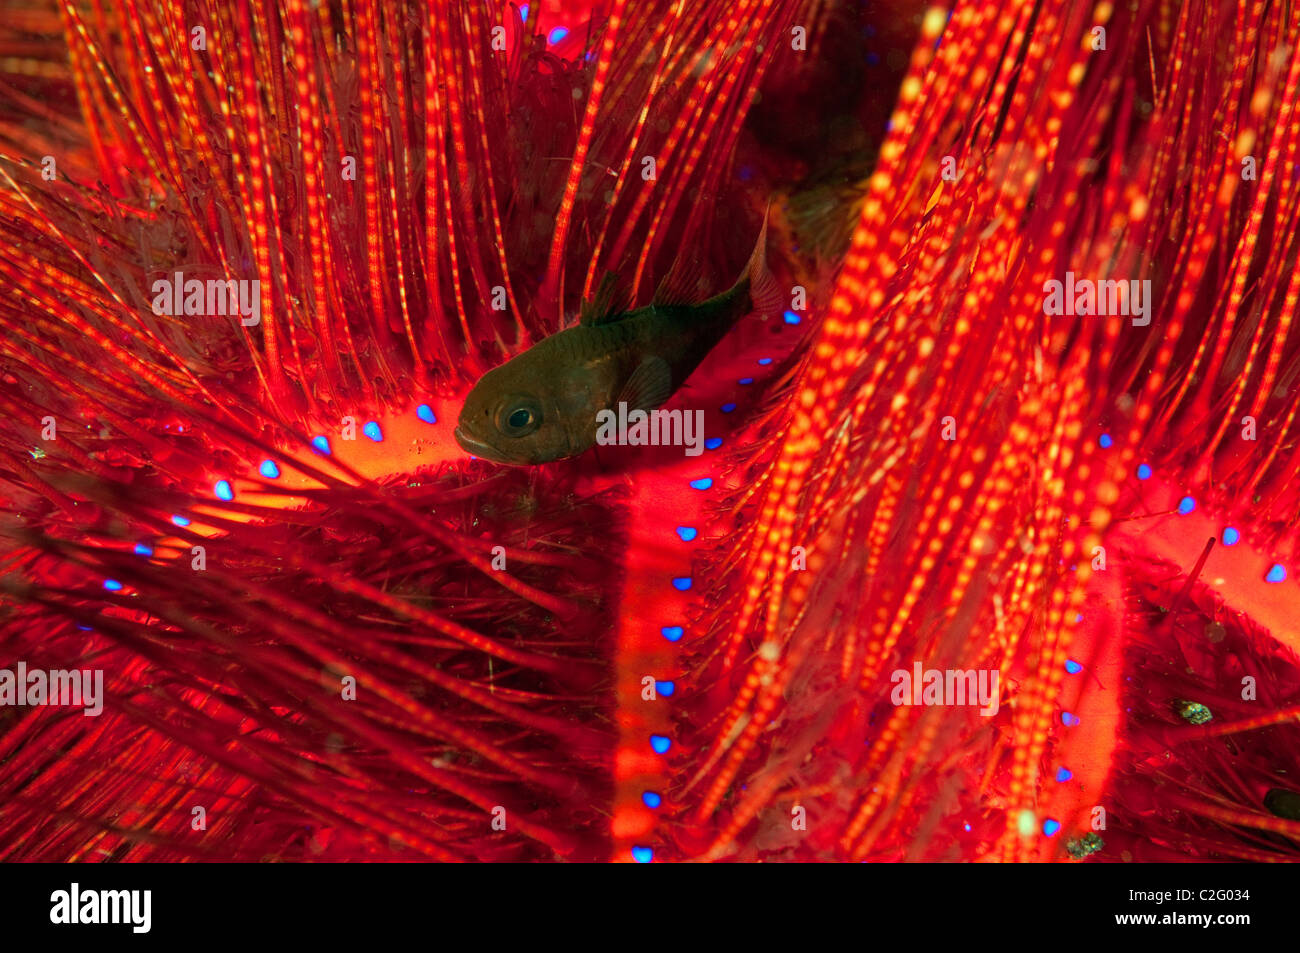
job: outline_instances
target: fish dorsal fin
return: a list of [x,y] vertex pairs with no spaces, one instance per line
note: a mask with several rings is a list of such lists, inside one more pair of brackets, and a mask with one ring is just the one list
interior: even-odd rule
[[650,410],[664,403],[672,394],[671,369],[667,361],[655,354],[645,358],[631,374],[618,397],[618,402],[626,402],[629,410],[637,409]]
[[618,320],[626,311],[625,303],[617,288],[617,278],[614,272],[605,272],[591,300],[582,302],[579,314],[579,325],[599,325]]
[[702,270],[699,260],[687,259],[684,252],[676,257],[668,271],[657,285],[651,304],[655,306],[687,306],[696,304],[709,296],[700,294]]
[[751,256],[737,284],[748,280],[752,310],[765,318],[780,313],[784,307],[784,295],[767,265],[767,237],[771,203],[769,200],[761,229]]
[[[652,303],[656,306],[687,306],[697,304],[710,297],[701,260],[686,258],[682,252],[674,261],[656,289]],[[765,299],[776,286],[766,268],[766,240],[771,204],[770,199],[764,211],[763,222],[756,244],[749,261],[737,281],[737,286],[748,279],[752,290],[761,285],[761,294],[764,298],[762,309],[770,310],[770,303]]]

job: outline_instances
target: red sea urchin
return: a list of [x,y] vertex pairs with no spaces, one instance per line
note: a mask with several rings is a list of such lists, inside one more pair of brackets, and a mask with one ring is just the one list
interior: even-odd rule
[[[634,293],[685,234],[730,268],[709,204],[684,199],[724,193],[733,217],[747,213],[718,158],[731,153],[782,24],[779,8],[754,3],[713,25],[676,7],[555,12],[483,4],[125,4],[118,7],[31,4],[13,22],[6,63],[27,91],[6,103],[4,205],[3,406],[15,426],[3,435],[6,560],[3,658],[10,669],[95,666],[108,674],[104,714],[86,721],[57,707],[7,707],[0,749],[0,855],[10,859],[340,858],[593,859],[609,857],[616,737],[611,617],[617,617],[624,546],[619,487],[597,486],[577,468],[503,474],[466,460],[438,422],[463,386],[508,351],[556,328],[576,307],[599,264],[625,267]],[[68,66],[43,55],[64,35]]]
[[[1098,829],[1117,793],[1110,785],[1146,747],[1120,730],[1119,652],[1153,624],[1129,605],[1131,589],[1154,576],[1150,561],[1127,543],[1154,529],[1175,561],[1160,583],[1183,591],[1208,535],[1189,523],[1163,528],[1188,492],[1251,538],[1254,553],[1295,559],[1299,337],[1290,329],[1296,301],[1297,63],[1285,55],[1300,37],[1297,11],[1272,5],[1190,4],[1142,9],[1099,4],[964,5],[928,13],[842,270],[805,364],[735,502],[742,530],[717,548],[709,565],[720,580],[698,656],[721,716],[691,719],[689,843],[706,856],[924,859],[1064,857],[1073,837]],[[920,663],[942,670],[998,669],[1004,687],[998,716],[889,705],[890,672]],[[1067,274],[1152,281],[1147,313],[1052,315],[1044,298]],[[1213,811],[1166,810],[1183,857],[1256,857],[1261,852],[1196,835]],[[1214,556],[1216,585],[1241,597],[1237,613],[1259,612],[1266,562]],[[1270,704],[1294,704],[1297,686],[1287,667],[1255,656],[1245,668],[1273,682]],[[1153,696],[1191,690],[1150,670],[1125,673]],[[1194,767],[1221,757],[1202,742],[1170,751]],[[1231,816],[1237,824],[1278,830],[1254,805]],[[1082,669],[1069,652],[1094,660],[1087,687],[1066,682]],[[1287,616],[1272,609],[1272,637],[1287,642]],[[1294,745],[1267,765],[1284,778]],[[1206,788],[1187,785],[1184,801],[1206,803]],[[792,833],[791,814],[806,816],[807,836]],[[805,573],[790,556],[796,545],[807,551]],[[1292,584],[1278,605],[1300,605]]]
[[[1294,743],[1227,768],[1228,732],[1176,729],[1171,705],[1191,699],[1244,731],[1296,706],[1285,622],[1296,584],[1264,582],[1272,563],[1295,566],[1296,381],[1297,65],[1280,52],[1300,41],[1296,11],[1249,1],[1132,7],[1047,2],[884,11],[791,2],[495,5],[126,2],[23,6],[3,32],[0,403],[13,426],[0,437],[0,492],[7,504],[0,667],[104,669],[105,713],[97,719],[53,707],[0,708],[0,856],[9,859],[1067,859],[1104,809],[1098,858],[1122,858],[1141,829],[1178,857],[1288,856],[1292,829],[1261,809],[1268,790],[1284,789]],[[794,287],[786,323],[743,322],[679,398],[706,409],[711,451],[702,458],[624,449],[519,473],[465,460],[440,424],[477,373],[567,322],[609,267],[639,302],[684,248],[716,288],[735,276],[771,190],[790,230],[775,269]],[[890,704],[890,673],[923,667],[1000,673],[999,712]],[[260,313],[157,314],[151,288],[178,272],[203,280],[260,281]],[[1047,314],[1045,284],[1149,279],[1146,325],[1118,316]],[[1179,672],[1175,647],[1229,612],[1217,651],[1269,686],[1229,705],[1223,677]],[[800,247],[800,208],[816,189],[821,230],[853,234],[843,260]],[[800,155],[798,127],[811,118],[837,131]],[[1241,539],[1231,558],[1203,543],[1230,524]],[[898,96],[878,147],[883,89]]]

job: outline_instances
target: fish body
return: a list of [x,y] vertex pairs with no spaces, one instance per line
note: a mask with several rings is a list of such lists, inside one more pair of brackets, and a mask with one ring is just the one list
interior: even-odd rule
[[600,410],[614,410],[621,401],[631,409],[651,410],[668,400],[740,318],[754,310],[769,313],[780,308],[780,294],[766,265],[766,223],[745,271],[731,288],[699,304],[684,303],[663,284],[650,305],[629,312],[603,313],[599,304],[585,306],[582,323],[545,338],[526,351],[484,374],[467,396],[454,436],[463,449],[486,460],[507,465],[535,465],[578,455],[595,444]]

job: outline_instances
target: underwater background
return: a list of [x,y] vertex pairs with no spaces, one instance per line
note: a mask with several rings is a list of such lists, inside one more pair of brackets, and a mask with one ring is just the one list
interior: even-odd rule
[[[3,0],[0,60],[0,670],[102,670],[103,712],[7,700],[0,676],[0,859],[11,861],[1287,861],[1300,856],[1300,631],[1300,332],[1293,325],[1300,293],[1300,6],[1256,0],[879,3],[809,0],[494,3],[463,0]],[[667,274],[700,301],[733,285],[766,222],[766,263],[786,300],[777,313],[744,315],[664,406],[703,415],[704,448],[614,445],[526,468],[475,460],[452,436],[465,396],[486,371],[571,326],[611,272],[628,307],[646,306]],[[260,283],[260,314],[157,306],[156,283],[176,275]],[[996,672],[995,709],[897,699],[896,673]],[[1044,306],[1049,286],[1121,281],[1120,314]]]

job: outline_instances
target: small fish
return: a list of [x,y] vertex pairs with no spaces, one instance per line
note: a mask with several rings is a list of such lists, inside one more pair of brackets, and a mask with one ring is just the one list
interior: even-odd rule
[[766,219],[747,267],[732,288],[699,304],[689,304],[673,288],[674,272],[662,281],[650,305],[631,311],[618,311],[614,304],[612,280],[603,281],[592,302],[584,304],[579,325],[547,337],[519,355],[484,374],[466,397],[454,435],[462,449],[485,460],[508,465],[534,465],[579,455],[595,445],[599,412],[626,402],[628,410],[651,410],[667,401],[741,317],[751,312],[780,313],[782,296],[766,264]]

